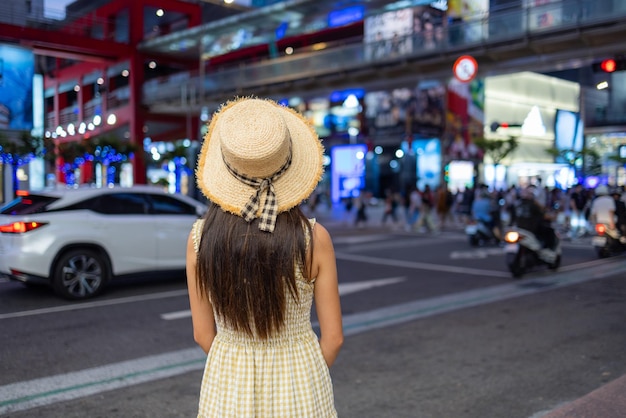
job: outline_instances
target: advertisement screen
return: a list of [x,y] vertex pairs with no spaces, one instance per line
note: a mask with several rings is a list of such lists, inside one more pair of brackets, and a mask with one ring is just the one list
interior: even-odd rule
[[364,144],[353,144],[355,145],[336,146],[331,149],[331,198],[334,203],[340,202],[344,198],[358,196],[365,187],[365,156],[367,152],[367,146]]
[[418,188],[423,189],[427,184],[433,189],[439,186],[440,181],[441,163],[441,145],[439,139],[434,138],[428,139],[413,139],[412,144],[412,148],[416,155],[416,166],[417,182]]
[[[579,113],[565,110],[557,109],[555,117],[555,146],[559,151],[570,150],[576,152],[580,152],[583,147],[583,123],[580,118]],[[557,157],[555,162],[560,163],[565,163],[566,161],[561,157]]]
[[413,31],[413,10],[409,8],[392,11],[378,15],[367,17],[364,22],[364,39],[366,46],[365,53],[367,59],[380,59],[408,54],[412,52],[413,48],[411,35]]
[[474,165],[471,161],[459,160],[453,160],[448,165],[448,187],[452,192],[462,191],[468,188],[472,188],[474,185]]
[[33,87],[34,65],[34,54],[29,50],[9,45],[0,44],[0,129],[23,130],[33,130]]
[[333,135],[347,133],[351,127],[360,130],[361,126],[359,120],[360,107],[348,107],[341,104],[332,105],[330,100],[322,97],[317,99],[313,99],[308,102],[308,109],[302,112],[314,127],[318,135],[322,138],[326,138]]
[[374,91],[366,93],[364,100],[365,104],[365,116],[370,135],[377,136],[401,135],[409,129],[413,133],[418,134],[422,137],[438,136],[442,134],[445,123],[445,87],[437,81],[422,81],[414,88],[399,88],[388,91]]

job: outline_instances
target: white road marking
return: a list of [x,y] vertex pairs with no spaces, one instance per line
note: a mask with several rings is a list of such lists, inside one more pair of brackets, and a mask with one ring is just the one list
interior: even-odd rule
[[379,251],[385,249],[403,248],[418,247],[431,246],[435,244],[440,244],[448,242],[457,238],[455,237],[445,237],[441,235],[428,237],[429,239],[418,238],[404,239],[392,239],[385,241],[380,241],[357,243],[345,248],[341,248],[341,252],[346,253],[369,251]]
[[551,272],[547,275],[539,278],[517,280],[510,283],[441,296],[378,309],[367,312],[344,316],[343,321],[345,335],[350,335],[374,329],[402,323],[435,315],[536,293],[547,291],[588,281],[600,279],[617,275],[626,271],[626,261],[596,263],[601,260],[585,263],[587,268],[572,266],[571,271]]
[[200,348],[191,348],[107,365],[83,370],[0,386],[0,415],[10,412],[14,412],[74,399],[133,385],[182,374],[191,371],[202,369],[206,358]]
[[510,277],[510,273],[505,272],[465,267],[452,266],[410,261],[398,260],[377,257],[356,255],[357,254],[336,253],[336,258],[342,260],[353,261],[374,264],[387,265],[397,267],[401,267],[413,269],[437,271],[493,277]]
[[[102,366],[71,373],[63,374],[0,386],[0,414],[24,410],[78,398],[141,383],[203,369],[206,356],[199,348],[191,348]],[[345,335],[349,336],[379,328],[467,308],[546,291],[579,283],[618,275],[626,272],[626,261],[612,261],[600,264],[596,267],[584,269],[579,268],[572,272],[558,272],[544,277],[511,282],[506,284],[436,297],[350,315],[345,315],[343,319]]]
[[394,277],[372,280],[344,283],[339,283],[339,292],[341,296],[378,287],[397,283],[406,280],[407,277],[401,276],[399,277]]
[[493,248],[484,248],[471,250],[461,251],[452,251],[449,256],[452,259],[483,259],[489,256],[502,256],[504,253],[504,248],[495,247]]
[[377,235],[348,236],[336,237],[332,238],[333,244],[357,244],[366,243],[384,240],[386,238],[391,236],[388,234],[379,234]]
[[115,305],[167,298],[187,295],[187,290],[184,289],[179,290],[133,296],[114,299],[96,301],[64,305],[25,311],[0,314],[0,320],[14,318],[69,311]]
[[[393,284],[399,282],[404,281],[407,277],[393,277],[389,278],[355,282],[343,283],[339,283],[339,292],[341,296],[382,286]],[[191,317],[191,310],[183,310],[161,314],[161,319],[166,320],[173,320]]]

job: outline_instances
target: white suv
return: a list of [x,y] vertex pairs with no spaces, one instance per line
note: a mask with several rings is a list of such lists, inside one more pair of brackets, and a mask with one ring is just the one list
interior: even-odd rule
[[186,242],[193,222],[205,213],[206,205],[187,196],[169,194],[158,188],[147,186],[130,187],[62,189],[38,192],[18,192],[18,198],[0,208],[0,275],[26,283],[49,283],[58,295],[70,299],[83,299],[98,295],[109,280],[117,276],[157,271],[183,270],[185,266]]

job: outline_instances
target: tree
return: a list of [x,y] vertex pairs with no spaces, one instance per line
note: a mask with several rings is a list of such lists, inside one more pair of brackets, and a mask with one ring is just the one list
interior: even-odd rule
[[554,157],[556,161],[560,160],[565,162],[579,174],[583,177],[586,175],[600,175],[602,170],[601,158],[599,154],[595,149],[583,147],[581,150],[567,149],[561,149],[554,147],[552,147],[545,150],[548,154]]
[[485,155],[489,156],[495,166],[500,165],[501,162],[519,146],[519,143],[516,137],[508,137],[510,138],[505,140],[499,139],[490,140],[483,138],[478,138],[474,139],[474,144],[483,151]]
[[[489,157],[496,168],[502,161],[516,149],[517,149],[519,145],[518,138],[511,136],[507,139],[496,139],[490,140],[483,138],[475,138],[473,141],[476,146],[483,151],[484,155]],[[496,178],[494,176],[494,183],[493,185],[495,189]]]

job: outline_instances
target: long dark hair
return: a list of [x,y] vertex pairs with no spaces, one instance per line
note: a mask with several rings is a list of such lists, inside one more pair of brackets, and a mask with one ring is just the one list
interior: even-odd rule
[[209,298],[217,315],[236,330],[267,339],[282,328],[285,318],[287,297],[299,298],[296,282],[296,268],[300,268],[305,277],[311,277],[307,254],[312,254],[312,238],[307,246],[307,235],[311,237],[311,225],[298,206],[278,215],[274,233],[258,230],[258,219],[248,224],[243,218],[226,212],[214,203],[209,203],[198,253],[197,266],[198,287],[202,295]]

